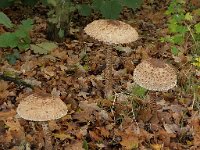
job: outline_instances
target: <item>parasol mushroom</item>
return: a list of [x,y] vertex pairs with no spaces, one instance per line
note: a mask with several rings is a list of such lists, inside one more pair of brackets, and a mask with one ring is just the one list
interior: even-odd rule
[[60,98],[56,97],[57,98],[48,95],[46,94],[31,94],[19,103],[17,110],[18,115],[22,118],[26,120],[35,121],[40,121],[43,129],[45,140],[45,149],[47,150],[51,150],[53,149],[51,141],[51,136],[49,132],[48,125],[48,120],[53,120],[58,119],[66,115],[68,110],[67,111],[67,107],[65,104]]
[[[136,30],[131,26],[121,21],[116,20],[112,20],[100,19],[101,20],[96,20],[89,24],[84,28],[85,33],[91,37],[95,39],[108,45],[119,44],[123,44],[130,43],[137,40],[138,38],[138,34]],[[106,50],[106,65],[105,78],[106,82],[105,87],[105,94],[107,98],[110,98],[112,95],[112,48],[108,46],[108,47]]]
[[134,71],[133,77],[135,82],[142,87],[153,91],[166,91],[176,86],[177,82],[177,76],[175,71],[173,67],[163,61],[154,58],[150,58],[141,62],[139,65],[137,65]]
[[[171,66],[163,61],[154,58],[150,58],[148,59],[143,61],[138,65],[136,67],[133,74],[133,78],[135,82],[135,83],[144,88],[153,91],[167,91],[172,88],[176,86],[177,82],[177,77],[175,69]],[[149,98],[152,99],[151,104],[153,112],[157,115],[157,104],[155,98]]]

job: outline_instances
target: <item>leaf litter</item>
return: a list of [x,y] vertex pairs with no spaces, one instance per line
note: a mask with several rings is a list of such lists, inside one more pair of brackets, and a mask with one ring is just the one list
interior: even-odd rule
[[[197,72],[197,81],[199,78],[198,71],[194,70],[188,62],[191,60],[186,56],[172,56],[169,49],[169,45],[158,41],[159,37],[168,34],[165,27],[166,21],[163,13],[167,4],[165,2],[155,1],[152,3],[145,1],[141,9],[136,12],[137,14],[129,20],[130,24],[138,28],[141,38],[136,42],[124,47],[117,47],[113,54],[114,70],[113,68],[114,91],[114,101],[106,100],[103,93],[104,92],[105,46],[91,39],[82,39],[78,32],[73,32],[78,38],[75,40],[68,39],[57,47],[52,45],[47,49],[43,49],[45,40],[46,21],[43,16],[35,17],[36,25],[31,33],[32,41],[37,45],[32,45],[31,50],[22,53],[21,59],[17,61],[15,65],[10,65],[3,59],[0,60],[1,66],[0,71],[14,76],[18,76],[28,83],[36,87],[45,92],[50,93],[54,96],[60,96],[63,101],[67,104],[69,111],[68,115],[56,121],[50,121],[49,126],[53,139],[54,149],[78,150],[90,148],[89,149],[148,149],[158,150],[165,149],[199,149],[200,145],[200,128],[199,101],[195,100],[193,91],[187,90],[186,85],[190,76],[193,71]],[[41,149],[44,145],[43,135],[41,126],[37,123],[34,125],[30,122],[23,120],[17,116],[15,111],[20,99],[32,91],[14,84],[12,82],[0,80],[0,149]],[[159,57],[167,59],[174,64],[180,71],[179,85],[173,90],[167,92],[153,93],[140,90],[140,93],[134,94],[134,82],[132,78],[133,70],[140,60],[149,57]],[[10,10],[9,14],[14,20],[19,21],[17,15]],[[152,99],[156,99],[156,107],[151,102],[151,94],[155,95]],[[0,52],[0,57],[3,58],[3,53]],[[5,32],[1,27],[0,33]],[[155,7],[162,7],[159,11]]]

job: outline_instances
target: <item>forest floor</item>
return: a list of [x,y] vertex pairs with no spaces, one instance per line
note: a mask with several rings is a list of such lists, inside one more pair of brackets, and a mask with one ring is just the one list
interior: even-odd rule
[[[14,65],[10,65],[4,58],[5,52],[11,51],[11,49],[0,49],[0,72],[13,72],[19,77],[25,81],[31,83],[35,88],[53,95],[60,95],[61,99],[68,105],[68,114],[64,117],[58,120],[49,121],[49,128],[52,133],[52,141],[55,150],[59,150],[63,149],[68,150],[94,149],[111,150],[129,149],[178,150],[196,150],[200,149],[200,116],[199,112],[200,104],[200,88],[192,88],[199,83],[200,73],[190,62],[190,54],[178,57],[174,57],[171,52],[169,43],[160,42],[160,38],[168,34],[165,12],[169,3],[165,2],[154,1],[154,3],[144,3],[140,9],[136,11],[124,10],[121,15],[120,19],[133,26],[139,33],[139,40],[127,45],[120,46],[116,46],[113,52],[113,80],[114,96],[113,100],[109,100],[104,97],[105,46],[81,33],[84,27],[94,19],[99,19],[95,16],[91,17],[82,17],[75,15],[71,32],[73,36],[58,44],[58,48],[54,49],[50,54],[44,55],[35,54],[30,50],[21,53],[20,58]],[[35,92],[32,89],[17,85],[12,82],[0,80],[0,149],[5,150],[15,150],[30,149],[37,150],[44,149],[44,137],[41,125],[36,122],[27,121],[16,115],[16,109],[20,101],[29,94]],[[178,82],[177,86],[166,92],[156,92],[146,91],[142,96],[138,96],[133,79],[133,73],[134,69],[141,61],[148,57],[158,58],[168,62],[176,68],[178,77]],[[23,6],[14,6],[4,10],[13,23],[17,23],[26,18],[34,19],[34,27],[30,34],[33,43],[38,43],[46,40],[47,10],[42,7],[30,8]],[[3,26],[0,26],[0,33],[4,32]],[[156,104],[151,102],[156,101]]]

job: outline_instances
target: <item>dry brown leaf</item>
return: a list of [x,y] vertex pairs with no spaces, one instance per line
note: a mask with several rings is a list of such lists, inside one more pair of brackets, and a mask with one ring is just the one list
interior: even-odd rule
[[101,137],[94,131],[89,131],[90,138],[95,141],[102,141],[103,140],[102,137]]
[[51,77],[55,76],[56,71],[55,73],[55,67],[51,66],[47,66],[47,67],[41,69],[42,72],[44,72],[46,78],[49,79],[47,78]]
[[31,71],[36,67],[37,67],[37,65],[36,61],[28,61],[24,62],[21,66],[20,71],[21,69],[21,72],[25,73]]
[[93,113],[86,110],[78,112],[77,112],[72,115],[72,118],[75,119],[76,119],[80,122],[85,122],[92,121],[93,122],[95,118],[96,117],[92,114]]
[[71,143],[65,147],[65,150],[84,150],[84,148],[82,148],[83,142],[81,141],[76,141]]
[[137,136],[133,134],[128,134],[130,135],[126,135],[122,136],[122,141],[119,143],[126,148],[125,149],[129,150],[136,149],[137,149],[139,145],[139,141]]
[[154,150],[162,150],[163,146],[163,144],[151,144],[151,148]]
[[197,117],[195,117],[191,122],[192,127],[193,127],[194,132],[193,135],[194,133],[194,138],[193,142],[195,146],[200,146],[200,119]]
[[12,137],[11,132],[8,131],[4,134],[0,135],[0,144],[3,143],[10,143],[13,139],[13,135]]
[[70,135],[71,134],[63,133],[53,133],[53,135],[54,137],[59,139],[59,140],[63,141],[67,139],[73,139],[75,138]]
[[82,101],[79,103],[79,107],[84,110],[91,111],[99,111],[100,109],[97,105],[97,103],[88,103],[88,101]]
[[200,7],[200,1],[198,0],[191,0],[191,2],[194,6],[199,7]]
[[8,118],[12,118],[16,115],[16,111],[12,109],[12,110],[5,112],[0,111],[0,120],[4,120]]
[[11,118],[8,118],[5,122],[5,124],[9,127],[8,132],[10,132],[10,133],[14,139],[22,141],[23,140],[25,140],[25,134],[24,129],[20,124],[18,120],[19,119],[15,119],[10,117]]
[[110,132],[108,131],[109,130],[104,127],[97,127],[97,128],[100,132],[100,133],[103,137],[108,138],[110,134]]
[[87,133],[88,128],[88,125],[84,125],[86,126],[81,127],[77,133],[76,132],[76,136],[78,139],[82,139],[82,137],[86,136],[88,132]]
[[0,92],[2,92],[8,89],[8,86],[9,88],[8,82],[1,80],[0,81]]
[[176,124],[168,124],[164,123],[163,125],[165,129],[167,132],[168,133],[179,133],[180,131],[180,129],[178,125]]
[[160,11],[156,12],[151,12],[145,15],[148,15],[146,17],[150,19],[154,24],[158,24],[163,22],[160,21],[164,19],[163,18],[166,16],[162,14],[164,14],[164,11]]
[[159,140],[163,141],[161,142],[164,143],[165,146],[169,147],[171,142],[171,138],[177,137],[176,136],[176,135],[172,133],[168,133],[164,130],[159,130],[157,134],[158,134]]

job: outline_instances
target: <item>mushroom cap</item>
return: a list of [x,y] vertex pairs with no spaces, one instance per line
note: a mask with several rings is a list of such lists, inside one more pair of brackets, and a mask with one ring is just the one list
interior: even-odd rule
[[133,78],[136,83],[142,87],[153,91],[166,91],[176,86],[177,82],[177,77],[176,72],[173,67],[163,61],[156,59],[153,58],[142,61],[139,65],[136,66],[136,67],[133,74]]
[[138,34],[136,30],[131,26],[128,24],[121,21],[116,20],[112,20],[100,19],[101,20],[96,20],[87,25],[84,29],[85,33],[91,37],[99,41],[104,42],[108,44],[123,44],[132,42],[137,40],[138,38]]
[[17,110],[18,115],[24,119],[34,121],[46,121],[51,120],[58,119],[66,115],[68,110],[66,105],[61,99],[57,97],[57,98],[50,96],[43,96],[36,94],[31,94],[19,103]]

